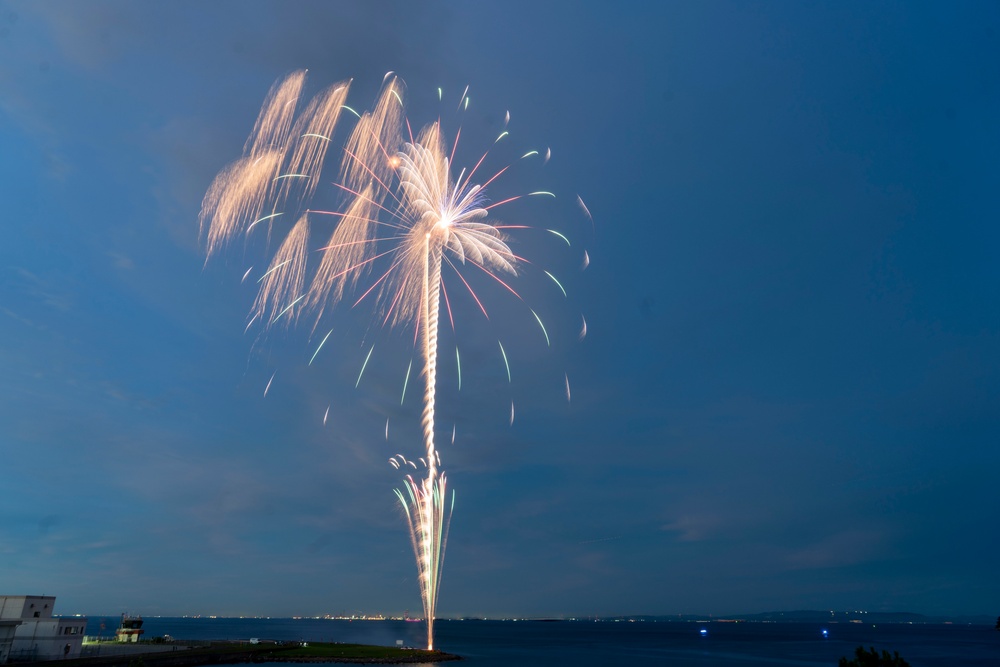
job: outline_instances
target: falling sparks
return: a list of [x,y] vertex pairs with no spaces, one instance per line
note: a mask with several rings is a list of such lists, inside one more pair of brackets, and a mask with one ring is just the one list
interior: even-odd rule
[[567,297],[567,293],[565,289],[557,278],[547,270],[543,272],[555,283],[562,293],[564,297]]
[[511,374],[509,362],[505,351],[501,342],[498,341],[499,348],[503,359],[508,379],[508,383],[511,383]]
[[586,205],[582,198],[578,194],[576,198],[579,206],[582,210],[588,219],[592,221],[593,219],[588,207]]
[[567,374],[565,374],[565,388],[567,403],[571,403],[571,392],[569,379]]
[[263,393],[263,397],[266,397],[268,393],[273,381],[276,374],[276,370],[272,375],[267,383]]
[[301,295],[293,301],[291,303],[275,316],[271,323],[275,323],[283,315],[288,312],[298,303],[303,299],[305,295]]
[[412,358],[408,365],[406,373],[404,380],[402,392],[401,394],[400,405],[404,405],[403,404],[405,400],[406,391],[408,384],[412,367]]
[[546,341],[546,346],[552,346],[546,329],[541,319],[535,311],[531,310],[532,315],[534,316],[541,329]]
[[333,330],[331,329],[324,337],[316,349],[309,361],[307,365],[311,366],[313,362],[316,358],[322,348],[331,334],[332,334]]
[[264,281],[269,275],[280,269],[290,263],[291,260],[286,260],[269,269],[267,272],[265,272],[257,282],[260,283]]
[[278,217],[282,215],[282,213],[274,213],[269,215],[259,218],[250,224],[247,228],[247,233],[255,226],[259,223]]
[[356,388],[359,386],[365,370],[370,359],[374,348],[374,344],[370,349],[362,365],[358,378],[356,382]]
[[571,246],[570,240],[563,234],[555,230],[547,229],[548,232],[562,239],[567,245],[567,246]]

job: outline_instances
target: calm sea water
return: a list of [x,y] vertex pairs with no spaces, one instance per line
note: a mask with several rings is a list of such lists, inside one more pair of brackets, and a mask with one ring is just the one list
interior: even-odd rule
[[[986,625],[955,625],[768,623],[604,622],[572,621],[550,622],[528,621],[440,621],[436,625],[436,644],[440,649],[464,656],[467,667],[537,667],[557,665],[572,667],[636,666],[705,667],[740,667],[772,665],[776,667],[834,667],[841,656],[851,656],[859,644],[897,652],[914,667],[1000,667],[1000,633]],[[399,621],[339,621],[312,619],[145,618],[146,638],[168,634],[178,639],[248,639],[252,637],[280,640],[329,641],[390,645],[401,639],[406,645],[421,646],[424,640],[424,624]],[[90,617],[86,634],[98,635],[102,620],[106,627],[102,634],[114,633],[118,618]]]

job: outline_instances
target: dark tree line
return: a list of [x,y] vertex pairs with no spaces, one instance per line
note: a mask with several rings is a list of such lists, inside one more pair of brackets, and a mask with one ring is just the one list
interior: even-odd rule
[[908,662],[899,657],[898,651],[891,656],[888,651],[883,650],[881,655],[876,651],[874,647],[870,647],[870,652],[866,651],[863,646],[858,646],[855,651],[855,657],[852,661],[843,656],[838,663],[838,667],[910,667]]

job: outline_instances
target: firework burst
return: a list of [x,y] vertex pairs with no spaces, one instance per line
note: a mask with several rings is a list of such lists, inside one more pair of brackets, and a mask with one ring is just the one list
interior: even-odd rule
[[[333,85],[303,105],[300,101],[305,75],[300,71],[273,85],[241,157],[216,176],[204,199],[201,214],[202,233],[209,257],[256,233],[277,245],[261,278],[250,318],[266,327],[292,324],[311,314],[317,324],[325,310],[351,296],[353,306],[373,298],[383,325],[413,326],[423,365],[424,390],[422,419],[425,477],[404,476],[404,491],[395,490],[407,519],[417,563],[429,648],[433,648],[433,624],[454,493],[448,500],[446,479],[435,443],[435,406],[443,267],[453,269],[485,314],[486,310],[459,269],[470,266],[484,272],[517,296],[506,280],[516,274],[521,260],[510,250],[504,230],[521,227],[499,225],[489,210],[521,198],[517,196],[490,204],[484,191],[507,167],[478,182],[473,181],[486,156],[453,178],[452,163],[458,137],[449,152],[439,122],[428,124],[414,136],[403,112],[402,83],[389,74],[373,109],[360,115],[345,105],[349,83]],[[328,150],[344,111],[357,120],[344,145],[336,186],[344,197],[339,211],[309,211]],[[324,227],[336,223],[319,242],[312,239],[314,226]],[[395,468],[415,464],[400,456],[390,461]],[[548,334],[535,311],[531,311],[547,339]],[[501,343],[500,350],[510,378],[508,360]],[[278,229],[289,229],[279,243]],[[565,294],[556,276],[546,273]],[[553,196],[548,191],[523,194]],[[329,337],[328,332],[310,362]],[[464,92],[460,108],[469,100]]]

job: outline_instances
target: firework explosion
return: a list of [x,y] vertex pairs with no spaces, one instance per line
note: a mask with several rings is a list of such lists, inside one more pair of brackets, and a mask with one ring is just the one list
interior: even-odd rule
[[[423,363],[424,391],[422,418],[425,476],[421,481],[408,474],[398,497],[407,518],[418,569],[429,649],[433,648],[433,627],[442,565],[454,495],[448,502],[446,478],[435,443],[435,400],[443,266],[453,269],[482,309],[480,301],[458,269],[470,265],[486,273],[516,295],[503,276],[516,274],[520,259],[510,250],[503,230],[521,228],[501,225],[489,217],[489,210],[522,197],[518,196],[488,204],[484,189],[508,167],[475,185],[473,179],[486,157],[485,153],[472,169],[453,178],[450,170],[458,138],[449,153],[438,120],[414,134],[403,112],[402,84],[389,73],[374,108],[360,115],[345,105],[349,83],[332,86],[301,106],[305,72],[295,73],[273,85],[244,149],[244,156],[218,174],[204,198],[201,214],[202,233],[210,257],[235,241],[259,233],[275,239],[290,217],[297,218],[276,249],[267,269],[261,277],[249,324],[258,321],[265,327],[292,323],[310,313],[317,323],[326,309],[344,300],[347,294],[360,293],[353,306],[372,296],[384,325],[413,325]],[[358,119],[345,143],[336,185],[345,197],[341,212],[315,211],[304,208],[312,199],[338,122],[345,111]],[[337,223],[318,249],[310,249],[310,227],[332,220]],[[416,464],[400,456],[390,461],[394,467]],[[321,256],[315,269],[308,260],[317,251]],[[547,339],[543,322],[531,311]],[[523,195],[551,195],[545,191]]]

